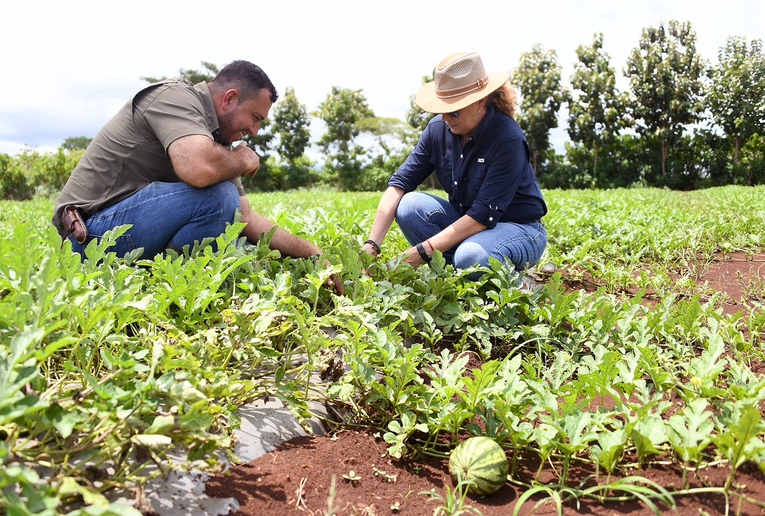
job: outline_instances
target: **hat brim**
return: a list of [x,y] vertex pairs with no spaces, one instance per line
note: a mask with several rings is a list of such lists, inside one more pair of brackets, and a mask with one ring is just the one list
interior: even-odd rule
[[487,96],[496,90],[509,80],[509,73],[505,72],[491,72],[487,74],[489,79],[487,85],[482,89],[460,96],[448,98],[441,98],[436,95],[435,88],[435,82],[432,81],[422,86],[416,95],[415,100],[416,104],[422,109],[427,112],[435,114],[453,112],[463,108]]

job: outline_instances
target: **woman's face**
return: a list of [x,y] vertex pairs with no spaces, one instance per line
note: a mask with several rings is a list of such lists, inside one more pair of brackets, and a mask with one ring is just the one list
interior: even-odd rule
[[455,112],[449,113],[444,113],[442,116],[443,121],[448,125],[453,134],[469,137],[473,134],[485,116],[486,112],[485,105],[487,99],[484,98]]

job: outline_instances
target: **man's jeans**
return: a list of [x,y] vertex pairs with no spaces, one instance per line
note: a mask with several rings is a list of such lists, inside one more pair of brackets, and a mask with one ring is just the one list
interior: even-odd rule
[[[482,231],[466,239],[456,247],[443,252],[445,260],[456,268],[464,269],[477,264],[488,268],[490,255],[505,263],[512,263],[518,272],[534,265],[540,260],[545,249],[547,241],[546,231],[542,223],[521,224],[509,222],[500,222],[493,228]],[[397,209],[396,218],[400,229],[411,245],[415,245],[432,237],[456,221],[460,216],[447,200],[433,195],[419,192],[411,192],[404,195]]]
[[[236,210],[240,208],[240,200],[236,186],[228,180],[205,188],[196,188],[182,182],[172,183],[154,182],[128,198],[94,213],[86,222],[90,237],[98,239],[107,231],[126,224],[132,224],[131,228],[117,239],[116,245],[108,250],[121,256],[138,248],[144,248],[142,257],[150,259],[169,248],[179,251],[185,246],[190,245],[207,237],[217,237],[225,231],[226,225],[233,222]],[[84,248],[71,237],[73,250],[82,255]]]

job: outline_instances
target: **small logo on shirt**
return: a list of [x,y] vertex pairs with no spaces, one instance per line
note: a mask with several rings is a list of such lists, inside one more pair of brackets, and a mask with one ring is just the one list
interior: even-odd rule
[[485,161],[485,159],[483,158],[478,158],[477,162],[480,163],[484,163]]

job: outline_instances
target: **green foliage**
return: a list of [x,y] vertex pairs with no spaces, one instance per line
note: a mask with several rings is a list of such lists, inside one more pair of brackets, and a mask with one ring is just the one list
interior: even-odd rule
[[[410,98],[410,108],[406,115],[406,121],[409,125],[418,135],[422,133],[434,115],[423,110],[415,103],[416,95],[412,95]],[[435,69],[433,70],[430,75],[422,76],[422,82],[423,85],[434,80]],[[414,146],[416,144],[416,140],[412,141],[410,146]]]
[[567,101],[570,94],[562,85],[562,70],[554,50],[545,51],[540,44],[535,44],[530,52],[522,53],[519,66],[511,75],[511,82],[521,90],[521,104],[517,119],[527,138],[532,155],[531,159],[534,169],[539,176],[543,176],[546,170],[544,166],[550,149],[550,130],[558,127],[558,113],[563,103]]
[[[267,396],[281,400],[306,427],[315,401],[344,416],[336,424],[370,428],[384,436],[391,455],[416,459],[425,455],[443,456],[465,436],[490,436],[508,452],[511,480],[523,488],[516,509],[537,493],[560,503],[585,498],[639,500],[658,512],[686,487],[663,488],[629,474],[628,455],[647,468],[655,461],[672,462],[690,473],[724,460],[734,469],[762,460],[765,429],[759,409],[765,401],[765,385],[759,373],[763,357],[762,289],[753,289],[744,313],[729,317],[721,311],[720,296],[698,282],[699,271],[723,252],[762,253],[761,229],[765,223],[764,187],[730,186],[690,192],[643,188],[548,192],[548,247],[543,260],[568,270],[567,283],[558,271],[532,292],[518,288],[518,274],[494,260],[475,282],[467,277],[480,269],[454,270],[437,252],[431,264],[415,270],[399,262],[408,244],[394,224],[377,261],[359,251],[372,223],[379,194],[313,189],[250,195],[251,205],[285,229],[318,243],[328,260],[283,258],[269,248],[268,236],[251,245],[241,241],[237,224],[216,239],[218,252],[206,244],[155,259],[117,258],[108,250],[124,227],[89,245],[82,262],[50,225],[52,198],[0,202],[0,507],[3,511],[68,513],[76,502],[99,508],[106,490],[148,482],[145,464],[167,465],[169,452],[187,451],[198,467],[216,467],[217,451],[231,452],[240,406]],[[582,485],[568,473],[579,463],[598,464],[598,474]],[[533,457],[541,464],[536,479],[518,478],[518,463]],[[332,273],[342,279],[347,295],[338,296],[324,285]],[[743,496],[733,480],[715,491],[728,496]],[[87,475],[108,472],[109,482],[93,488]],[[459,511],[462,485],[448,504]],[[113,504],[105,506],[116,514],[130,512]],[[594,288],[575,289],[576,281]],[[94,465],[85,472],[82,459]]]
[[603,52],[603,34],[596,33],[591,47],[580,46],[577,50],[578,62],[575,66],[575,72],[571,79],[572,97],[568,103],[569,118],[568,123],[568,134],[574,144],[580,144],[590,158],[586,169],[593,179],[589,185],[587,180],[580,182],[577,187],[586,187],[593,183],[597,186],[599,177],[609,177],[599,171],[601,153],[608,155],[608,147],[613,145],[620,130],[627,125],[625,109],[626,101],[616,89],[616,78],[608,54]]
[[704,62],[696,50],[696,35],[689,22],[681,23],[672,19],[666,29],[663,24],[656,28],[648,28],[643,30],[638,48],[633,49],[628,59],[625,74],[630,81],[633,111],[637,132],[653,140],[660,150],[661,175],[654,184],[664,186],[663,180],[669,173],[666,164],[669,153],[681,138],[686,128],[699,120],[704,107],[701,101],[702,89],[702,78],[705,66]]
[[327,126],[327,130],[318,142],[319,147],[326,153],[325,172],[330,180],[336,180],[336,186],[342,190],[350,190],[360,174],[362,167],[361,156],[365,155],[365,149],[353,142],[361,131],[357,124],[366,118],[374,117],[374,113],[369,107],[366,99],[360,90],[345,89],[333,86],[331,92],[321,104],[315,115],[325,122]]
[[374,137],[377,145],[366,153],[372,160],[362,169],[352,184],[348,185],[348,189],[352,191],[380,191],[384,190],[390,177],[401,165],[406,159],[410,151],[407,142],[414,142],[419,135],[414,133],[410,128],[397,119],[386,119],[374,117],[362,119],[358,124],[360,131]]
[[31,198],[33,190],[30,184],[30,179],[20,165],[18,161],[9,156],[4,154],[0,154],[0,192],[2,199],[22,200]]
[[83,136],[78,137],[70,137],[65,139],[61,146],[63,150],[67,151],[74,150],[85,150],[93,139]]
[[13,157],[5,155],[0,155],[0,198],[4,199],[23,200],[30,199],[36,195],[50,195],[58,192],[64,185],[84,153],[83,149],[67,150],[60,148],[54,153],[42,153],[35,151],[24,151]]
[[765,132],[762,134],[757,134],[752,136],[742,148],[740,156],[740,166],[736,169],[741,171],[743,178],[742,184],[753,185],[765,183]]
[[273,131],[279,138],[279,143],[276,149],[280,156],[290,164],[294,164],[304,153],[310,142],[310,119],[304,105],[299,103],[293,89],[288,87],[285,94],[275,108],[273,115],[274,127]]
[[[210,82],[219,71],[219,67],[213,63],[202,61],[201,64],[204,70],[184,69],[181,68],[176,76],[174,76],[188,81],[194,84],[205,81],[206,82]],[[160,78],[148,77],[141,77],[141,79],[150,83],[155,83],[169,78],[164,76]]]
[[433,516],[465,516],[469,515],[482,516],[482,512],[477,508],[467,503],[468,491],[473,482],[460,479],[455,485],[453,489],[448,486],[445,487],[445,495],[433,490],[420,492],[419,495],[424,495],[429,497],[427,502],[436,502],[440,504],[435,507],[433,512]]
[[721,48],[718,54],[719,61],[717,66],[711,68],[708,74],[712,82],[706,96],[712,118],[731,142],[734,150],[733,162],[738,164],[740,148],[755,134],[765,134],[765,76],[765,55],[762,48],[762,40],[755,39],[747,46],[747,38],[729,37],[725,46]]

